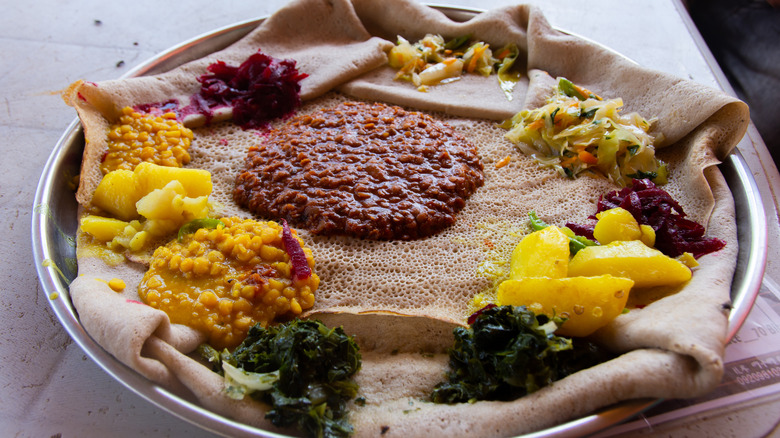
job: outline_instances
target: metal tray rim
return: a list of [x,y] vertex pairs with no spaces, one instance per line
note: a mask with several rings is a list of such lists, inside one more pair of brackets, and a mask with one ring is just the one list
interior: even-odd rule
[[[182,419],[211,432],[227,436],[260,436],[274,438],[285,436],[255,428],[214,413],[180,397],[150,381],[122,363],[96,343],[83,328],[69,299],[67,285],[53,269],[44,266],[43,262],[57,255],[52,249],[58,246],[52,236],[56,235],[48,216],[36,211],[32,216],[33,257],[40,282],[54,312],[71,337],[85,353],[110,375],[126,387],[151,403]],[[749,218],[750,233],[746,238],[751,249],[745,269],[748,279],[742,283],[729,318],[729,339],[733,336],[746,318],[758,292],[766,263],[767,245],[766,231],[767,227],[763,206],[756,183],[739,151],[735,151],[724,164],[733,169],[732,181],[736,181],[745,188],[743,204],[753,213]],[[121,77],[125,78],[163,72],[167,64],[173,66],[186,62],[187,53],[215,38],[238,39],[262,22],[265,16],[232,24],[187,40],[143,62]],[[656,399],[628,401],[593,414],[524,436],[533,438],[575,436],[587,435],[629,419],[661,401]],[[51,190],[66,158],[65,152],[71,150],[81,132],[80,120],[76,117],[58,141],[45,165],[35,194],[33,210],[42,205],[50,205],[53,200]],[[483,10],[428,4],[444,13],[477,14]],[[52,294],[59,294],[62,298],[53,298]]]

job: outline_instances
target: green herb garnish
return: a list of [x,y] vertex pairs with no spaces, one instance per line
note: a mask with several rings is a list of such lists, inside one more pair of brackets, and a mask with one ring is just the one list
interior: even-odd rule
[[221,224],[224,228],[225,224],[221,220],[212,218],[203,218],[199,219],[195,219],[191,221],[186,223],[180,228],[178,232],[177,239],[180,243],[182,241],[185,235],[193,233],[202,228],[212,229],[217,228],[217,226]]
[[655,180],[658,176],[657,172],[649,171],[651,172],[646,172],[639,170],[635,173],[626,175],[628,176],[628,177],[636,179],[646,179]]
[[555,117],[560,110],[560,107],[556,108],[555,109],[550,115],[550,119],[552,123],[555,123]]
[[559,90],[568,96],[576,98],[581,101],[586,100],[589,96],[585,95],[569,80],[564,78],[560,78],[558,84]]
[[[569,246],[571,255],[575,254],[580,250],[588,246],[593,246],[598,245],[598,243],[583,236],[576,235],[569,227],[561,227],[561,231],[569,238]],[[539,218],[533,210],[529,214],[529,224],[534,231],[537,231],[550,226]]]
[[[583,111],[581,111],[580,116],[582,118],[589,118],[594,117],[595,114],[598,110],[600,108],[595,106]],[[594,120],[592,123],[597,125],[601,123],[601,121],[599,120]]]

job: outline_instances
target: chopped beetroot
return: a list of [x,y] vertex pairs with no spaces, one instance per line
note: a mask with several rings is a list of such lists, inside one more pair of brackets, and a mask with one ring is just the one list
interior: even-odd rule
[[298,240],[293,236],[290,228],[286,220],[282,220],[282,241],[285,251],[290,257],[291,270],[293,280],[300,281],[310,278],[312,273],[307,261],[306,256]]
[[174,112],[177,113],[177,118],[179,115],[179,103],[176,99],[172,99],[167,101],[162,102],[150,103],[138,105],[132,108],[137,112],[150,114],[157,116],[170,112]]
[[[649,179],[634,179],[631,187],[627,187],[620,190],[611,192],[601,197],[597,206],[597,213],[614,208],[620,207],[630,212],[639,224],[648,225],[654,229],[656,234],[655,248],[674,258],[688,251],[696,258],[723,248],[726,244],[722,239],[704,237],[705,230],[704,226],[685,218],[686,215],[679,203],[666,191],[658,187]],[[593,225],[566,224],[575,234],[592,238]],[[590,219],[596,219],[594,214]]]
[[570,223],[566,223],[566,227],[567,227],[578,236],[582,236],[595,241],[595,237],[593,235],[595,225],[586,225]]
[[290,115],[300,106],[300,81],[309,75],[297,72],[295,60],[277,60],[258,51],[237,67],[228,65],[221,61],[209,65],[208,70],[212,73],[200,76],[198,80],[201,84],[201,91],[192,97],[192,105],[210,121],[214,109],[222,107],[233,107],[233,122],[246,129],[266,127],[271,120]]
[[496,304],[490,303],[485,306],[472,314],[468,317],[467,322],[469,325],[473,324],[480,315],[487,310],[496,307]]
[[186,116],[194,114],[199,114],[203,115],[206,119],[206,124],[210,123],[213,117],[213,109],[209,107],[209,103],[201,94],[197,93],[191,96],[189,105],[182,109],[182,115]]

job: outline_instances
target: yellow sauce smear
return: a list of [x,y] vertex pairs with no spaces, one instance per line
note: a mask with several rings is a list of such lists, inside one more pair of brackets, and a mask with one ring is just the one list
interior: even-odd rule
[[78,259],[95,258],[101,258],[108,266],[116,266],[125,261],[126,259],[124,255],[107,247],[105,243],[97,241],[93,237],[86,233],[80,232],[78,236],[77,255]]

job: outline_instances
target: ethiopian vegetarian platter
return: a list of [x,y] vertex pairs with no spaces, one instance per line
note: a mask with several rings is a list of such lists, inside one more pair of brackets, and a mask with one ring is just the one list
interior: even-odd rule
[[708,392],[720,381],[737,244],[734,202],[718,166],[746,132],[748,106],[718,91],[635,64],[599,46],[553,29],[536,8],[522,5],[484,12],[465,22],[454,22],[438,11],[412,1],[294,0],[232,46],[158,75],[100,82],[78,81],[62,93],[81,118],[86,140],[76,197],[79,203],[78,274],[69,291],[83,327],[107,351],[148,379],[220,415],[271,432],[309,436],[508,436],[541,430],[629,399],[694,397]]

